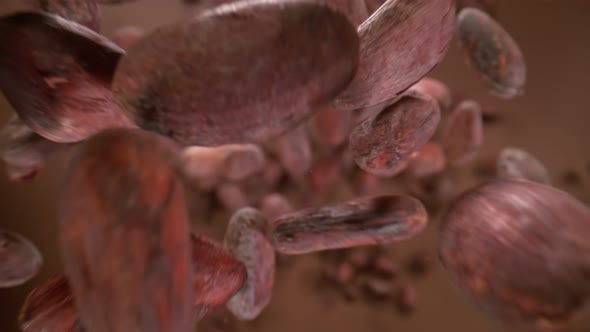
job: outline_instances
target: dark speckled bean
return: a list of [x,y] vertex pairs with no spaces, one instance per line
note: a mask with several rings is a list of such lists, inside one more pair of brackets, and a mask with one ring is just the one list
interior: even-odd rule
[[284,254],[301,254],[325,250],[395,242],[413,237],[423,230],[427,222],[427,214],[422,204],[417,200],[408,196],[376,196],[356,199],[335,205],[301,210],[286,214],[273,221],[269,235],[269,239],[277,251]]
[[356,164],[365,171],[378,176],[391,177],[401,172],[406,166],[412,154],[420,149],[433,136],[440,121],[440,111],[437,103],[430,97],[414,91],[408,91],[396,102],[377,114],[366,119],[354,128],[349,138],[350,146]]
[[522,93],[526,82],[526,64],[519,46],[503,27],[487,14],[475,8],[465,8],[458,13],[457,24],[457,32],[459,41],[469,65],[477,71],[484,81],[489,90],[496,95],[503,98],[512,98]]

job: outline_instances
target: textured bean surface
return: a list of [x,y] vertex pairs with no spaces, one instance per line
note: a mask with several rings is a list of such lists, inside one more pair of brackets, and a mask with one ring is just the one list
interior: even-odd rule
[[376,196],[360,198],[334,205],[301,210],[286,214],[273,221],[269,238],[276,251],[285,254],[301,254],[324,250],[394,242],[410,238],[421,232],[427,224],[427,214],[422,204],[417,200],[408,196]]
[[183,332],[191,331],[193,327],[194,282],[192,269],[188,219],[182,185],[176,175],[179,151],[171,141],[163,137],[139,130],[125,129],[110,129],[102,132],[80,145],[70,162],[60,199],[59,210],[59,239],[66,272],[71,285],[82,325],[87,332],[100,331],[148,332],[152,331]]
[[508,147],[502,150],[498,156],[497,163],[497,176],[502,179],[523,179],[548,185],[551,184],[551,178],[549,172],[543,163],[527,151],[518,148]]
[[0,230],[0,288],[11,287],[17,286],[23,284],[35,276],[39,270],[43,262],[41,254],[35,245],[27,239],[16,233],[4,230]]
[[358,29],[360,44],[359,67],[355,77],[343,93],[339,95],[334,104],[338,109],[347,110],[366,108],[392,99],[424,76],[438,64],[446,53],[455,28],[455,8],[453,0],[388,0],[367,20]]
[[418,150],[433,136],[440,121],[440,111],[436,102],[430,97],[410,90],[392,105],[373,116],[369,117],[354,128],[349,139],[350,148],[354,159],[357,165],[364,170],[377,176],[388,177],[396,175],[404,169],[412,153]]
[[236,293],[240,290],[247,277],[247,273],[245,265],[235,258],[219,244],[203,236],[197,235],[191,235],[192,251],[192,259],[194,272],[195,288],[195,303],[198,320],[225,303]]
[[121,49],[103,37],[82,26],[53,15],[37,13],[19,13],[0,19],[0,70],[0,89],[24,123],[40,135],[50,140],[58,142],[74,142],[82,140],[105,128],[114,127],[128,127],[132,125],[115,103],[110,88],[110,84],[116,64],[123,53]]
[[460,166],[474,160],[479,152],[483,143],[483,119],[480,105],[476,102],[472,100],[467,100],[460,103],[452,112],[443,130],[441,144],[449,164],[456,166]]
[[190,21],[160,28],[141,40],[131,48],[118,67],[113,86],[115,93],[126,109],[127,113],[143,128],[168,136],[185,145],[216,145],[262,141],[287,131],[330,102],[351,80],[356,69],[358,57],[358,39],[354,28],[344,16],[321,5],[307,2],[251,0],[217,7],[202,12]]
[[101,14],[99,6],[95,0],[35,0],[38,8],[46,12],[60,16],[66,19],[83,25],[95,31],[100,31],[100,26]]
[[23,332],[73,332],[77,321],[77,312],[69,283],[65,275],[61,274],[47,280],[33,290],[27,297],[19,315],[19,324]]
[[228,309],[238,318],[244,320],[254,320],[270,302],[274,283],[275,267],[275,252],[265,236],[266,219],[260,212],[252,208],[243,208],[236,212],[230,220],[223,244],[236,258],[244,263],[247,269],[248,277],[242,288],[227,304]]
[[19,119],[18,116],[13,116],[5,126],[0,133],[0,158],[4,161],[9,179],[15,181],[22,181],[32,179],[43,169],[46,162],[57,153],[66,149],[72,145],[64,144],[50,141],[34,132]]
[[566,193],[547,186],[528,181],[498,180],[469,191],[453,203],[444,217],[440,226],[439,255],[454,284],[475,304],[486,313],[504,323],[517,325],[528,324],[540,328],[543,324],[561,323],[571,318],[587,303],[590,292],[590,245],[588,241],[590,234],[590,208]]
[[503,98],[512,98],[522,93],[526,82],[526,65],[522,52],[517,44],[504,28],[486,13],[475,8],[465,8],[457,15],[457,35],[467,61],[480,75],[492,93]]

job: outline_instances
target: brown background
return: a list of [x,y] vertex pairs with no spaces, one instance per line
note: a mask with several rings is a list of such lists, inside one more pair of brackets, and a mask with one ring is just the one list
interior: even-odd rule
[[[544,161],[555,177],[557,186],[566,189],[586,202],[590,202],[590,157],[589,153],[590,133],[590,0],[501,0],[498,19],[520,44],[528,62],[528,83],[525,96],[509,101],[501,101],[487,94],[475,75],[466,68],[454,45],[445,60],[432,75],[442,79],[453,89],[468,94],[488,106],[501,109],[504,115],[499,123],[486,126],[486,140],[482,158],[493,156],[502,146],[511,145],[525,148]],[[315,255],[297,259],[291,267],[279,271],[272,303],[259,320],[240,326],[242,331],[359,331],[468,331],[491,332],[500,330],[466,305],[451,287],[438,263],[424,280],[417,281],[419,306],[415,314],[408,318],[400,318],[389,305],[348,304],[314,288],[313,284],[320,262]],[[37,244],[44,254],[46,262],[38,276],[23,286],[11,289],[0,290],[0,332],[16,332],[16,317],[25,295],[38,283],[60,271],[60,259],[56,242],[56,194],[63,163],[62,159],[54,161],[34,182],[27,184],[8,183],[4,176],[0,176],[0,228],[20,232]],[[133,4],[104,8],[103,32],[109,37],[116,27],[132,24],[150,28],[190,15],[191,11],[177,0],[144,0]],[[415,240],[392,247],[397,258],[419,247],[426,247],[434,254],[435,228],[434,221],[428,231]],[[0,0],[0,13],[5,14],[24,8],[24,0]],[[571,170],[580,175],[582,182],[576,185],[567,185],[560,181],[564,173]],[[12,111],[0,95],[0,120],[5,121]],[[472,179],[468,168],[453,171],[453,177],[466,180]],[[208,233],[220,238],[223,226],[207,229]]]

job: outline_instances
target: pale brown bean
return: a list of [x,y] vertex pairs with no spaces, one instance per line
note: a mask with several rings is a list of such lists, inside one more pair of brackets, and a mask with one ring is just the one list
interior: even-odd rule
[[200,147],[196,146],[185,148],[182,153],[182,158],[183,172],[190,183],[203,190],[210,190],[224,181],[240,181],[262,170],[266,163],[266,159],[264,153],[258,146],[251,144],[234,144],[215,147]]
[[526,151],[518,148],[510,147],[505,147],[499,154],[497,160],[497,177],[503,179],[523,179],[549,185],[551,184],[551,177],[549,172],[543,163],[533,155]]
[[43,262],[43,257],[35,245],[30,241],[24,237],[16,233],[4,230],[0,230],[0,288],[5,288],[18,286],[24,284],[36,275],[40,269]]
[[227,302],[228,309],[238,318],[244,320],[254,320],[270,302],[274,283],[275,267],[275,252],[265,236],[266,219],[260,212],[252,208],[245,208],[236,212],[230,220],[223,244],[236,258],[244,263],[247,269],[248,277],[244,285],[237,294]]

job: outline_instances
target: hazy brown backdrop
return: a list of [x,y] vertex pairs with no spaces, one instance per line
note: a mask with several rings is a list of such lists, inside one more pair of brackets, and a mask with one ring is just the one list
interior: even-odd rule
[[[502,101],[488,95],[473,73],[466,68],[454,45],[447,58],[432,74],[444,80],[454,89],[466,93],[487,105],[503,109],[504,115],[501,122],[486,127],[486,142],[482,157],[493,156],[502,146],[511,145],[522,147],[532,152],[545,162],[557,180],[556,184],[589,203],[590,165],[590,0],[500,0],[499,20],[520,44],[528,62],[528,85],[524,96],[511,101]],[[362,303],[347,304],[318,292],[312,285],[320,263],[316,256],[299,258],[292,267],[279,272],[272,303],[259,320],[239,327],[243,331],[274,331],[291,332],[340,331],[344,332],[381,331],[450,331],[491,332],[499,329],[468,307],[449,285],[438,263],[424,281],[417,281],[419,308],[411,318],[400,318],[389,306],[368,306]],[[56,160],[31,184],[10,184],[0,171],[0,228],[20,232],[36,243],[45,255],[45,264],[40,274],[24,286],[0,291],[0,332],[17,332],[16,317],[25,296],[37,283],[61,271],[61,264],[56,242],[56,219],[55,210],[57,187],[61,176],[63,160]],[[142,26],[149,29],[190,15],[192,11],[178,0],[144,0],[128,5],[103,7],[103,32],[109,37],[116,27],[132,24]],[[435,234],[434,221],[427,232],[416,240],[394,246],[395,255],[400,257],[417,247],[426,246],[434,254]],[[0,13],[6,14],[25,8],[25,0],[0,0]],[[582,178],[582,184],[566,186],[558,180],[569,170],[576,171]],[[0,120],[5,121],[13,111],[0,95]],[[472,179],[470,169],[457,170],[455,176],[467,181]],[[206,232],[220,239],[223,225],[206,228]]]

